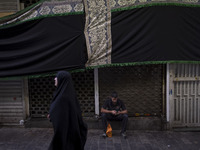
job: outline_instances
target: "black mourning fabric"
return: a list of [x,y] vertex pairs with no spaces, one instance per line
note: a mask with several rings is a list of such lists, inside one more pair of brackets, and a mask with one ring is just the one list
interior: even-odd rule
[[172,6],[154,6],[150,7],[139,8],[118,12],[112,12],[112,23],[111,27],[112,31],[112,63],[119,63],[153,61],[200,61],[200,7],[194,7]]
[[9,76],[14,76],[31,74],[48,72],[68,69],[70,70],[75,69],[84,68],[85,64],[87,60],[87,53],[85,41],[84,30],[84,15],[70,15],[68,16],[61,16],[45,18],[26,22],[10,27],[0,29],[0,77]]
[[81,110],[78,101],[76,97],[75,90],[73,86],[71,75],[67,72],[65,71],[61,71],[57,73],[58,85],[53,98],[50,108],[50,118],[52,122],[54,130],[54,135],[52,141],[50,145],[49,150],[84,150],[84,146],[86,141],[87,135],[87,125],[83,122],[81,114]]

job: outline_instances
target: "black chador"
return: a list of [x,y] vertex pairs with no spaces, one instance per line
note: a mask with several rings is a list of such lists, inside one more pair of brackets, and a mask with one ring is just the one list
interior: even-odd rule
[[84,150],[84,146],[86,142],[87,136],[87,125],[83,122],[82,118],[81,111],[78,100],[77,99],[71,76],[68,72],[64,71],[61,71],[57,73],[57,88],[54,94],[54,95],[50,108],[50,119],[53,125],[54,130],[54,134],[53,138],[49,147],[49,150]]

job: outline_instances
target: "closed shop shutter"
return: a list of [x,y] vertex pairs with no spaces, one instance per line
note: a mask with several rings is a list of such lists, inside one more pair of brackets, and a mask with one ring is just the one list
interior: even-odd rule
[[18,10],[18,4],[19,6],[18,0],[1,0],[0,3],[0,13],[3,12],[17,12]]
[[24,118],[23,109],[23,89],[23,80],[21,79],[17,79],[15,80],[0,80],[0,124],[3,125],[10,125],[19,124],[19,121],[23,119]]
[[200,65],[198,64],[171,64],[169,65],[170,75],[170,109],[170,122],[172,127],[200,127]]
[[116,91],[118,93],[119,97],[125,104],[128,111],[128,116],[156,116],[161,117],[163,110],[163,65],[138,65],[134,66],[130,66],[101,68],[99,70],[99,98],[100,108],[101,108],[106,98],[110,96],[112,91]]
[[[53,96],[53,92],[55,91],[54,80],[55,76],[51,76],[47,77],[33,78],[29,79],[29,88],[30,108],[30,116],[33,118],[46,118],[47,112],[48,114],[50,104]],[[82,111],[82,115],[85,117],[89,117],[94,116],[95,107],[94,100],[94,75],[93,70],[88,70],[83,72],[71,73],[78,100],[79,100],[80,106]]]

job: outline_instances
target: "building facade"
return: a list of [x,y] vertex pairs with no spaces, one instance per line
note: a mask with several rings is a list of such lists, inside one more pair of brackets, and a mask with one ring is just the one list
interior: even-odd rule
[[[200,126],[200,116],[199,87],[200,65],[196,64],[151,64],[147,65],[140,65],[128,66],[110,67],[90,69],[80,72],[72,73],[74,84],[81,107],[83,117],[92,118],[95,116],[100,116],[100,109],[105,99],[109,96],[112,91],[118,92],[120,98],[125,102],[128,112],[129,117],[144,120],[148,118],[152,119],[156,118],[164,124],[169,128],[178,127],[186,127]],[[45,77],[24,77],[0,79],[0,124],[4,125],[15,124],[19,124],[20,121],[29,118],[45,118],[48,112],[54,89],[54,76],[47,76]],[[39,1],[37,0],[5,0],[0,2],[0,17],[14,13]]]

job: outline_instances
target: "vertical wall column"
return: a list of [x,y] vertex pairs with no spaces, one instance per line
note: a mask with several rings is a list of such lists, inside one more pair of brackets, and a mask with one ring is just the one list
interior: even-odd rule
[[169,103],[169,97],[170,93],[169,82],[170,77],[169,68],[169,64],[167,64],[166,71],[166,75],[167,73],[166,78],[166,118],[168,123],[169,121],[169,114],[170,110]]
[[174,107],[173,101],[174,91],[174,85],[173,81],[174,73],[174,64],[167,64],[167,70],[166,75],[167,73],[166,80],[166,109],[167,121],[169,124],[169,128],[171,128],[173,123],[174,117],[174,111],[173,107]]
[[95,96],[95,114],[98,115],[99,115],[99,89],[98,74],[98,68],[95,68],[94,71],[94,82]]

